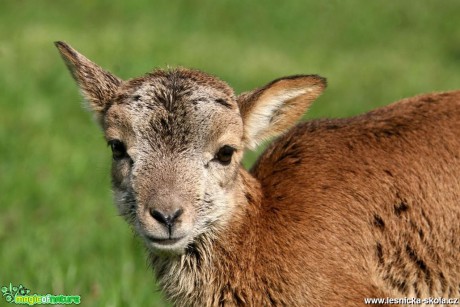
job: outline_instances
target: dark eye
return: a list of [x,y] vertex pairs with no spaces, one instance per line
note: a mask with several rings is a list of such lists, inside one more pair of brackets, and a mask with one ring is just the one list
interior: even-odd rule
[[120,160],[126,157],[128,157],[124,143],[118,140],[112,140],[108,142],[108,144],[111,148],[114,161],[115,160]]
[[218,160],[221,164],[225,165],[228,165],[231,161],[233,153],[235,152],[235,148],[232,147],[228,145],[224,145],[226,146],[221,147],[217,153],[216,152],[215,159]]

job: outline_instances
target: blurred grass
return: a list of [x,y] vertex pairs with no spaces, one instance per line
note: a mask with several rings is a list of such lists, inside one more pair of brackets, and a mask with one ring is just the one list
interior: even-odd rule
[[[349,116],[419,93],[460,88],[460,28],[458,24],[460,2],[454,0],[358,1],[270,1],[260,2],[232,1],[108,1],[4,0],[0,5],[0,207],[0,285],[22,283],[34,293],[80,294],[84,306],[165,306],[145,259],[142,245],[118,216],[111,200],[109,177],[110,155],[91,116],[81,108],[81,97],[51,42],[64,39],[97,63],[123,78],[135,77],[157,67],[182,65],[207,71],[229,82],[239,92],[256,87],[283,75],[302,73],[316,73],[328,78],[329,87],[307,114],[306,118]],[[255,159],[256,153],[249,153],[244,163],[248,166]]]

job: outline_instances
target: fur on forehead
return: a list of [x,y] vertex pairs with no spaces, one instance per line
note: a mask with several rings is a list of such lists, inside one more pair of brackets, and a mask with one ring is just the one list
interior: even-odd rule
[[[119,90],[120,95],[114,100],[114,103],[121,104],[134,100],[142,100],[142,94],[143,90],[151,90],[146,94],[157,96],[149,98],[155,98],[160,102],[168,109],[176,100],[187,99],[187,100],[200,99],[200,94],[214,94],[219,96],[213,97],[217,102],[233,109],[237,108],[235,96],[233,89],[225,82],[216,77],[198,70],[190,69],[180,67],[173,69],[165,70],[159,69],[149,73],[144,76],[125,81]],[[130,95],[132,99],[127,99]]]
[[[218,78],[200,71],[182,68],[167,70],[156,70],[144,76],[125,81],[118,90],[118,94],[105,111],[103,125],[107,138],[115,138],[120,137],[129,141],[131,133],[140,134],[158,147],[166,146],[177,151],[197,139],[219,138],[219,135],[228,135],[224,132],[231,126],[236,138],[242,137],[242,124],[239,109],[233,89]],[[233,145],[238,146],[239,141],[233,137],[225,136]],[[196,125],[197,121],[201,123],[200,127]]]

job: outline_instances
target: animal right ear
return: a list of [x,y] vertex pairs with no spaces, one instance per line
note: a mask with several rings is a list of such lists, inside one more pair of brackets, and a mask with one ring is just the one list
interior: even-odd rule
[[99,121],[101,120],[103,114],[102,114],[113,97],[122,80],[104,70],[96,64],[91,61],[64,42],[57,41],[55,44],[82,93],[90,108],[95,114]]

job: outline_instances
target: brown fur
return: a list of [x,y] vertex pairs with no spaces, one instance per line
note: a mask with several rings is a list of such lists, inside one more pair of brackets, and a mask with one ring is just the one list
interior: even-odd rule
[[[378,290],[389,297],[458,297],[460,293],[460,140],[460,92],[418,96],[363,115],[348,119],[314,121],[300,124],[272,145],[262,156],[252,171],[261,183],[265,195],[264,208],[281,213],[286,221],[297,218],[294,228],[300,230],[293,233],[285,226],[275,233],[300,244],[299,249],[310,251],[311,258],[303,260],[302,266],[305,272],[313,272],[311,282],[324,293],[339,286],[349,294],[362,295],[363,288],[361,283],[369,286],[364,296],[377,296]],[[352,282],[342,283],[337,280],[338,272],[350,278]],[[324,285],[313,281],[323,275]]]
[[[459,297],[460,290],[460,92],[430,94],[407,99],[357,117],[347,119],[319,120],[299,124],[277,139],[263,154],[249,173],[239,165],[244,147],[253,147],[263,139],[280,134],[293,124],[325,87],[325,80],[317,76],[295,76],[276,80],[263,87],[236,97],[226,83],[204,73],[190,70],[158,71],[137,79],[122,81],[101,69],[64,43],[56,43],[104,130],[107,140],[122,140],[127,150],[127,157],[113,162],[113,186],[120,211],[146,241],[158,281],[167,297],[180,306],[324,306],[363,305],[365,297]],[[148,236],[165,236],[165,228],[148,214],[153,209],[171,213],[179,208],[184,211],[168,235],[186,238],[165,247],[152,243]],[[218,165],[211,156],[224,144],[231,144],[236,150],[229,165]]]

